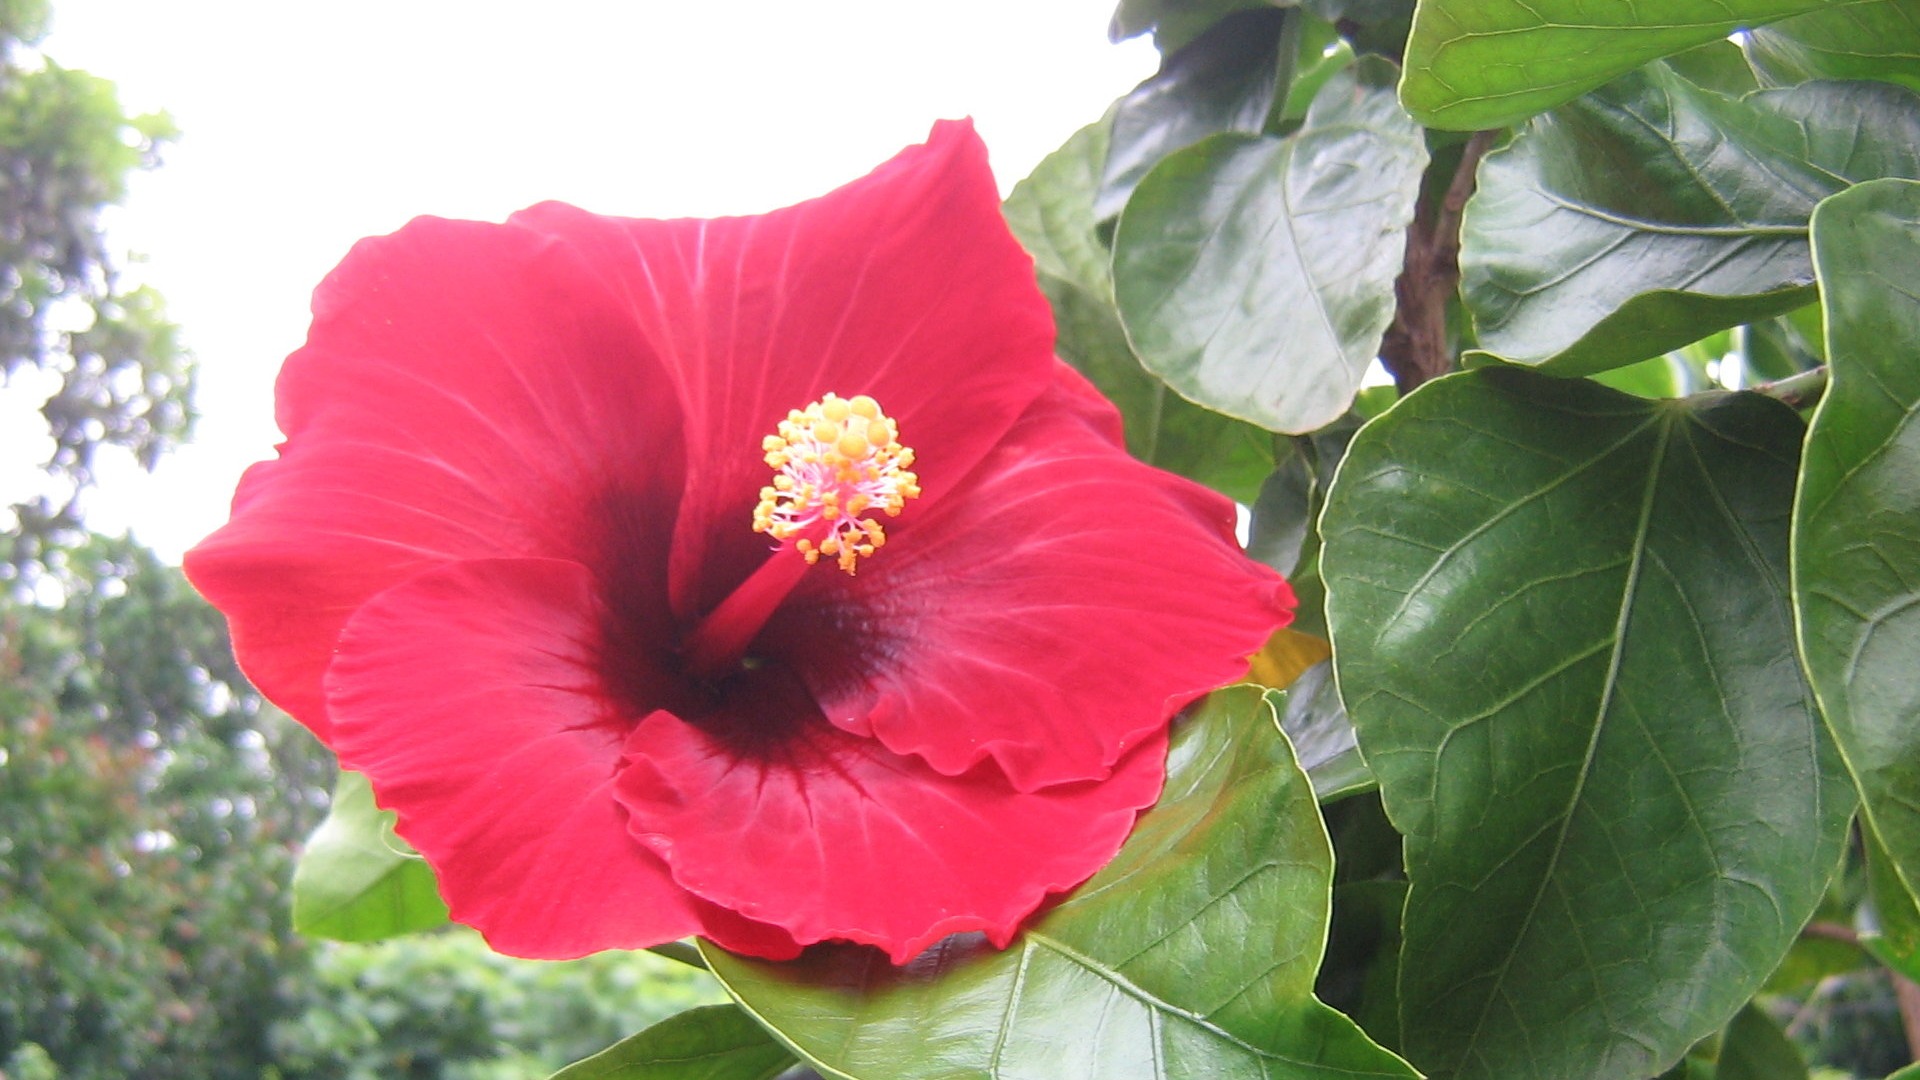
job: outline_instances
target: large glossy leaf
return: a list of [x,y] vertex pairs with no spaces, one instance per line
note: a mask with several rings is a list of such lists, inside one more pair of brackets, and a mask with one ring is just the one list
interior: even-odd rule
[[1748,32],[1744,51],[1755,69],[1773,84],[1782,85],[1814,79],[1874,79],[1895,82],[1920,91],[1920,3],[1915,0],[1875,0],[1865,3],[1843,3]]
[[1437,1078],[1652,1076],[1728,1021],[1773,970],[1816,905],[1838,861],[1854,795],[1820,724],[1794,652],[1786,580],[1787,521],[1802,425],[1790,408],[1750,393],[1656,402],[1520,370],[1486,369],[1431,382],[1359,433],[1349,450],[1322,521],[1329,618],[1341,691],[1390,816],[1403,834],[1409,882],[1401,983],[1404,1052]]
[[1863,796],[1863,816],[1909,896],[1920,896],[1920,677],[1920,449],[1920,233],[1920,183],[1890,180],[1859,186],[1824,203],[1814,216],[1814,255],[1821,282],[1832,382],[1812,421],[1795,518],[1794,583],[1805,662],[1829,725]]
[[1462,288],[1485,351],[1562,374],[1584,374],[1662,354],[1722,328],[1783,313],[1811,301],[1813,276],[1807,241],[1808,220],[1818,201],[1853,182],[1881,177],[1920,175],[1920,96],[1884,83],[1816,83],[1733,99],[1706,91],[1657,66],[1614,83],[1537,120],[1481,164],[1478,190],[1465,211],[1461,254]]
[[1402,98],[1411,115],[1428,127],[1467,130],[1508,126],[1576,97],[1648,61],[1718,39],[1741,27],[1752,27],[1827,6],[1841,6],[1849,0],[1668,0],[1657,3],[1632,3],[1609,0],[1420,0],[1407,48]]
[[1038,278],[1056,316],[1056,353],[1095,383],[1122,411],[1129,451],[1146,462],[1204,483],[1242,502],[1251,502],[1274,463],[1271,436],[1264,430],[1202,408],[1184,400],[1138,362],[1115,313],[1107,250],[1097,236],[1093,202],[1106,152],[1110,119],[1083,128],[1015,187],[1002,207],[1011,227],[1035,260]]
[[866,1078],[1141,1078],[1411,1077],[1411,1070],[1310,994],[1327,929],[1332,856],[1310,786],[1277,731],[1274,705],[1252,687],[1216,692],[1182,722],[1173,739],[1166,791],[1111,864],[1032,925],[1006,951],[994,952],[976,939],[950,939],[905,967],[895,968],[875,949],[818,947],[789,965],[750,960],[707,949],[710,965],[740,1002],[830,1076]]
[[548,1080],[771,1080],[796,1063],[793,1055],[752,1018],[733,1005],[704,1006],[679,1013],[551,1076]]
[[1334,75],[1314,100],[1300,131],[1286,138],[1218,136],[1166,158],[1138,187],[1115,232],[1113,264],[1115,290],[1122,321],[1141,361],[1189,399],[1276,431],[1311,432],[1345,413],[1393,315],[1394,290],[1426,154],[1420,131],[1405,117],[1385,83],[1391,67],[1376,57]]
[[1295,52],[1282,47],[1283,31],[1299,18],[1299,12],[1265,9],[1234,14],[1164,60],[1160,70],[1120,100],[1113,109],[1111,138],[1094,209],[1102,221],[1118,214],[1143,176],[1163,157],[1214,134],[1225,132],[1260,133],[1273,107],[1278,88],[1290,82]]
[[448,920],[448,910],[440,897],[432,870],[393,830],[394,814],[378,809],[364,775],[343,770],[336,785],[328,817],[308,841],[293,878],[292,915],[295,929],[304,934],[343,941],[371,941],[438,927]]

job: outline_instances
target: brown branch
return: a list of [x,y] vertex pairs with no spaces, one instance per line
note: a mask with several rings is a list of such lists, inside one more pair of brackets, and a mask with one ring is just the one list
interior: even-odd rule
[[1804,927],[1801,933],[1801,937],[1831,940],[1858,947],[1860,944],[1858,936],[1854,930],[1842,924],[1830,922],[1814,921]]
[[1396,306],[1394,318],[1382,342],[1380,356],[1402,394],[1450,370],[1454,360],[1447,333],[1447,306],[1457,290],[1461,215],[1473,191],[1478,163],[1493,144],[1497,131],[1479,131],[1468,140],[1449,186],[1437,205],[1424,199],[1416,207],[1415,218],[1409,230],[1402,272],[1395,284]]

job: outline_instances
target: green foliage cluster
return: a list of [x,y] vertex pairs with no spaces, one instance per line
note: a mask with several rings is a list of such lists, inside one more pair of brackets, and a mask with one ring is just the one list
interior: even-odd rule
[[254,1078],[269,1056],[263,1033],[274,1017],[299,1006],[305,948],[292,933],[282,891],[294,857],[293,843],[325,809],[324,789],[314,785],[332,763],[282,717],[267,713],[234,667],[220,619],[193,594],[179,574],[129,542],[97,539],[73,550],[61,578],[69,600],[61,610],[17,602],[0,605],[0,856],[0,1061],[34,1043],[73,1080],[132,1076]]
[[0,10],[0,378],[34,370],[57,384],[41,409],[54,448],[46,466],[56,491],[12,506],[11,549],[0,553],[0,581],[29,576],[65,546],[83,539],[77,496],[90,483],[97,449],[118,446],[148,468],[190,429],[193,369],[158,294],[148,287],[125,287],[100,225],[101,210],[124,199],[130,175],[157,163],[159,151],[176,133],[166,115],[126,116],[110,81],[65,68],[31,50],[45,28],[46,0],[10,0]]
[[693,1007],[719,1002],[725,995],[688,968],[645,954],[605,953],[561,964],[520,961],[495,954],[472,932],[452,927],[446,932],[360,945],[321,944],[307,979],[316,1004],[280,1019],[269,1033],[275,1073],[281,1080],[518,1080],[543,1075],[559,1063],[586,1057],[627,1032]]

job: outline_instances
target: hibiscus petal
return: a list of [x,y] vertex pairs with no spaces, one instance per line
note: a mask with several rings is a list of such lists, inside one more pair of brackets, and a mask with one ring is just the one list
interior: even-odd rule
[[1246,675],[1248,659],[1291,614],[1294,595],[1277,574],[1243,556],[1233,536],[1235,509],[1225,498],[1127,457],[1111,440],[1111,406],[1084,391],[1084,381],[1062,366],[1062,382],[1036,404],[966,481],[864,564],[857,577],[823,576],[804,581],[755,646],[800,670],[826,716],[854,734],[870,732],[896,753],[917,755],[942,774],[959,775],[991,756],[1020,791],[1100,777],[1191,698]]
[[253,466],[236,496],[232,521],[187,555],[186,570],[196,585],[231,620],[237,656],[261,690],[325,739],[330,729],[319,684],[340,629],[361,601],[423,569],[458,558],[539,554],[625,568],[617,577],[623,610],[659,613],[654,637],[668,633],[663,576],[681,479],[677,401],[645,344],[589,267],[549,239],[519,228],[422,218],[391,236],[362,241],[316,292],[310,341],[284,365],[277,388],[278,419],[288,438],[279,459]]
[[931,505],[979,460],[1051,380],[1053,325],[1048,304],[1035,286],[1033,263],[1005,226],[984,146],[967,121],[937,124],[926,144],[910,147],[868,175],[822,197],[757,217],[667,221],[611,219],[553,203],[516,215],[515,224],[546,231],[585,252],[598,276],[622,281],[633,316],[674,380],[687,411],[687,486],[673,552],[674,611],[685,619],[712,609],[766,554],[768,541],[750,530],[753,506],[769,476],[760,443],[788,413],[830,393],[876,397],[916,453],[924,496],[907,514]]
[[[557,959],[609,948],[638,948],[701,932],[736,950],[783,959],[799,950],[789,935],[693,897],[672,881],[663,862],[633,840],[613,792],[626,726],[602,684],[604,624],[593,575],[580,564],[543,558],[464,561],[427,571],[365,603],[347,624],[325,686],[334,718],[334,744],[345,766],[366,772],[382,805],[398,812],[398,830],[433,866],[454,919],[480,929],[495,949],[518,956]],[[644,656],[620,658],[626,664],[646,664]]]
[[1000,948],[1047,895],[1076,886],[1112,858],[1141,810],[1156,800],[1164,777],[1165,732],[1146,739],[1103,782],[1061,786],[1036,794],[1015,793],[990,767],[953,778],[819,721],[782,741],[779,753],[748,754],[715,730],[659,711],[640,724],[629,740],[629,764],[616,781],[616,795],[629,809],[631,830],[669,862],[675,880],[700,896],[785,930],[802,943],[838,938],[879,946],[900,964],[948,934],[981,930]]

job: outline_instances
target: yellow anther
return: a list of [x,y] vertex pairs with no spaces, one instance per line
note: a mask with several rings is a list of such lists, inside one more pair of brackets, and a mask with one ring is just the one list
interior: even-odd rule
[[762,441],[765,460],[776,472],[770,485],[762,489],[753,516],[753,528],[783,542],[789,541],[810,565],[828,555],[848,574],[854,573],[861,558],[870,556],[886,542],[882,525],[864,515],[878,510],[892,517],[901,513],[906,501],[921,494],[911,449],[899,443],[898,428],[871,396],[861,395],[846,400],[830,393],[803,409],[791,410],[775,433]]

